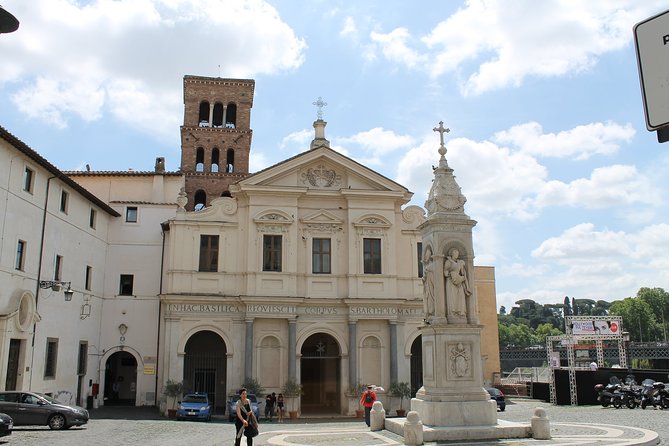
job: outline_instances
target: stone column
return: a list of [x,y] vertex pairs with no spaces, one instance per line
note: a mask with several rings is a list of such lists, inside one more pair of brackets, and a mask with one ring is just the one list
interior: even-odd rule
[[[227,110],[227,105],[223,105],[223,118],[222,122],[223,128],[226,128],[226,124]],[[227,162],[226,163],[227,165]]]
[[248,319],[245,321],[246,325],[245,348],[245,357],[244,374],[244,378],[253,377],[253,319]]
[[296,381],[296,363],[297,359],[296,350],[296,319],[289,319],[288,322],[288,378],[291,380]]
[[349,352],[349,385],[354,386],[357,382],[357,321],[353,320],[348,322],[349,334],[348,346]]
[[209,120],[209,127],[212,127],[213,125],[213,116],[214,104],[212,103],[210,103],[209,117],[208,122]]
[[397,321],[389,321],[390,352],[390,383],[398,382],[398,368],[397,345]]

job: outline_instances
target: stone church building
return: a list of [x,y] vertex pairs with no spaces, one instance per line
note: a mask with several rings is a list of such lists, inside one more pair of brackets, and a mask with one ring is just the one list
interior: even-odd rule
[[[301,413],[350,413],[349,387],[368,382],[387,388],[392,382],[409,382],[414,392],[422,385],[421,331],[424,327],[422,242],[419,227],[425,220],[425,209],[409,204],[413,194],[405,187],[330,148],[321,116],[314,123],[314,141],[299,154],[256,173],[249,172],[254,80],[184,76],[184,120],[181,130],[181,166],[179,172],[166,172],[160,157],[153,172],[59,171],[11,134],[1,131],[0,147],[7,158],[16,159],[14,174],[3,178],[0,191],[7,197],[21,196],[27,162],[44,191],[48,176],[55,176],[54,191],[43,193],[34,203],[50,222],[69,218],[57,209],[64,190],[77,201],[82,224],[64,234],[55,229],[31,236],[47,247],[47,255],[29,255],[30,265],[22,270],[16,268],[17,243],[24,240],[20,228],[3,226],[3,256],[0,280],[13,291],[0,296],[9,320],[26,291],[30,296],[30,323],[0,325],[0,384],[67,396],[80,404],[93,395],[95,404],[160,405],[163,384],[169,379],[184,382],[188,390],[207,392],[221,411],[227,394],[234,393],[247,377],[255,378],[269,392],[279,392],[288,379],[301,383],[305,392],[298,402]],[[491,382],[499,367],[494,268],[477,265],[469,272],[482,331],[481,358],[484,382]],[[75,294],[71,303],[42,298],[38,282],[47,277],[70,282]],[[98,243],[94,254],[82,248],[66,254],[70,277],[56,276],[53,263],[60,255],[59,246],[87,246]],[[22,371],[30,358],[34,366],[25,372],[34,376],[12,384],[6,379],[14,361]],[[44,375],[43,358],[51,358],[54,340],[59,342],[51,377]],[[121,401],[110,400],[112,382],[122,383]],[[18,338],[25,340],[16,359],[9,353]],[[97,230],[86,223],[95,210]],[[6,208],[2,211],[12,217],[21,210]],[[380,394],[382,402],[392,404],[388,395]],[[76,371],[66,362],[83,363]]]

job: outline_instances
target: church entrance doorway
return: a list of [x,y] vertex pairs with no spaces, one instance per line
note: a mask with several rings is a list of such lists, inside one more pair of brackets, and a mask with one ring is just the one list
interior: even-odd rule
[[341,386],[340,379],[340,366],[341,358],[339,345],[333,337],[324,333],[318,333],[307,338],[301,349],[301,382],[304,394],[301,399],[302,414],[340,414],[340,403]]
[[105,378],[104,401],[104,405],[123,405],[134,406],[136,402],[136,397],[137,361],[133,355],[125,351],[119,351],[114,353],[107,359],[105,369]]
[[224,340],[217,334],[211,331],[203,330],[192,335],[188,340],[185,347],[184,366],[184,374],[183,379],[186,392],[206,393],[215,414],[223,414],[225,410],[227,365],[227,350]]
[[422,387],[423,383],[422,353],[422,336],[418,336],[413,342],[411,348],[410,366],[411,392],[414,396],[418,390]]

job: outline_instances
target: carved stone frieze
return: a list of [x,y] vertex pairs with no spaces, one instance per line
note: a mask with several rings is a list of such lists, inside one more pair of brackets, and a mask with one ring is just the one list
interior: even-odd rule
[[308,184],[314,187],[321,187],[328,188],[342,185],[341,184],[341,176],[333,169],[328,169],[323,163],[313,168],[308,168],[307,171],[301,174],[301,179],[304,184]]

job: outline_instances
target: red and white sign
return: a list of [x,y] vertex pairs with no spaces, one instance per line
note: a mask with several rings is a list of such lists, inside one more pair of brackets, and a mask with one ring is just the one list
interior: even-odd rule
[[572,327],[572,334],[577,335],[585,334],[592,335],[616,335],[620,334],[620,323],[616,320],[607,320],[585,319],[571,321]]

